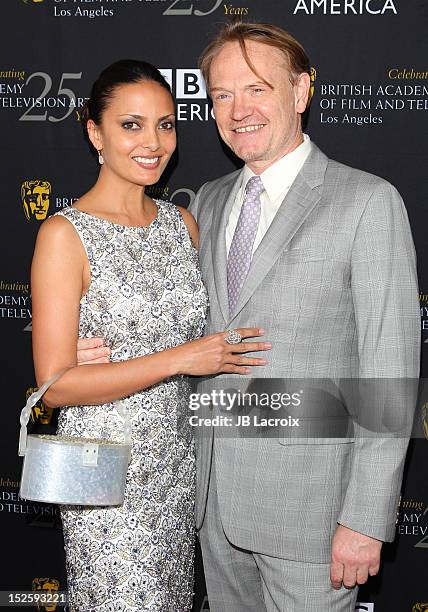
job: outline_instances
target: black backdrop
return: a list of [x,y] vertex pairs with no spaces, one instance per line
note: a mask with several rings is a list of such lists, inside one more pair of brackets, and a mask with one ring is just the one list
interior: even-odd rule
[[[235,169],[235,162],[221,147],[197,65],[197,57],[218,24],[239,14],[248,20],[267,21],[287,28],[306,46],[314,69],[314,93],[306,132],[331,157],[384,177],[399,189],[407,205],[419,259],[422,339],[428,341],[428,281],[425,194],[428,83],[427,43],[428,2],[421,0],[192,0],[1,0],[2,23],[0,73],[1,166],[0,177],[2,196],[0,255],[3,269],[0,275],[0,322],[2,334],[3,410],[1,420],[0,509],[2,564],[0,590],[30,590],[37,587],[66,589],[61,529],[56,508],[27,502],[18,497],[21,460],[17,458],[18,413],[34,383],[31,353],[31,301],[29,271],[35,236],[45,213],[49,216],[84,193],[96,179],[97,165],[82,139],[78,111],[101,68],[120,58],[144,58],[162,69],[177,95],[179,150],[161,185],[152,191],[186,206],[201,183]],[[423,439],[411,441],[395,543],[384,548],[382,573],[359,592],[360,610],[391,611],[428,610],[426,571],[428,556],[428,499],[425,485],[428,441]],[[204,589],[201,559],[197,561],[195,610],[209,609]],[[36,427],[47,431],[55,426],[55,418],[41,403],[35,413]],[[46,212],[34,215],[28,202],[37,192]],[[423,418],[424,405],[419,405],[417,418]],[[426,356],[423,374],[428,367]]]

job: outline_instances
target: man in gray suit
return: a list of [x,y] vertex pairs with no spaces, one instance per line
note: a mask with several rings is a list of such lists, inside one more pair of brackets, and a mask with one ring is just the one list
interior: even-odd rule
[[[418,377],[420,335],[414,248],[405,209],[397,191],[386,181],[328,159],[302,132],[301,116],[306,109],[310,84],[310,63],[302,46],[284,30],[263,24],[237,24],[226,26],[202,54],[201,66],[212,101],[221,138],[245,164],[243,169],[208,183],[199,190],[191,209],[200,226],[200,263],[211,301],[206,332],[256,326],[264,328],[273,348],[267,355],[268,363],[250,374],[265,379],[403,379]],[[200,534],[210,609],[214,612],[325,612],[353,611],[357,594],[356,587],[378,572],[382,542],[393,540],[407,438],[360,435],[365,425],[356,422],[353,437],[306,437],[223,435],[213,428],[196,428],[198,460],[197,524]],[[395,384],[382,386],[382,410],[410,411]],[[231,382],[220,377],[200,383],[202,392],[217,389]]]
[[[211,301],[206,332],[259,325],[273,345],[268,361],[252,375],[265,378],[397,378],[418,376],[420,332],[414,248],[404,205],[397,191],[386,181],[328,159],[302,132],[301,115],[306,109],[310,84],[310,63],[302,46],[286,32],[270,25],[241,23],[226,26],[202,54],[201,67],[213,104],[216,121],[222,139],[245,164],[243,169],[203,185],[190,208],[200,227],[200,263]],[[353,587],[378,572],[382,542],[393,539],[407,440],[373,437],[267,438],[222,435],[212,428],[198,437],[198,485],[196,518],[201,542],[210,608],[213,612],[342,611],[354,609],[357,592]],[[396,384],[383,387],[385,405],[396,406]],[[209,381],[203,384],[204,392],[214,384]]]

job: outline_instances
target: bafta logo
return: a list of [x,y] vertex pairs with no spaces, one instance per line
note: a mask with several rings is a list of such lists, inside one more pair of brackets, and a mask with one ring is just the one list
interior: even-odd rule
[[428,610],[428,603],[415,603],[412,608],[412,612],[424,612]]
[[[54,578],[34,578],[32,582],[32,591],[41,591],[45,593],[54,594],[58,592],[60,584],[58,580]],[[41,612],[55,612],[57,606],[56,602],[48,602],[43,605],[41,604],[37,604],[37,609]]]
[[308,108],[311,103],[314,94],[316,75],[317,77],[316,69],[313,67],[311,67],[310,76],[310,87],[307,105],[308,106]]
[[425,437],[428,441],[428,402],[422,406],[421,413],[422,426]]
[[40,3],[44,1],[45,0],[22,0],[25,4]]
[[[49,425],[52,418],[53,408],[48,407],[44,404],[41,398],[31,410],[31,421],[34,423],[38,423],[44,425]],[[26,401],[30,396],[30,395],[38,390],[37,388],[28,388],[26,392]]]
[[25,215],[27,220],[33,219],[39,221],[46,219],[50,203],[51,185],[48,181],[40,180],[29,180],[23,182],[21,186],[21,197]]

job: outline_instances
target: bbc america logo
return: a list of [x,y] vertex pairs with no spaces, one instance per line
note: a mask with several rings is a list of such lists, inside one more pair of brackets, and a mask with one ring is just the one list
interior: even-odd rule
[[186,69],[182,69],[160,68],[159,70],[169,84],[177,99],[206,99],[207,95],[206,86],[200,70],[192,68]]
[[200,70],[191,68],[186,69],[178,68],[159,68],[160,71],[170,86],[173,93],[177,100],[183,100],[182,102],[178,102],[176,108],[178,121],[201,121],[206,122],[214,119],[213,109],[207,98],[207,92],[205,82]]

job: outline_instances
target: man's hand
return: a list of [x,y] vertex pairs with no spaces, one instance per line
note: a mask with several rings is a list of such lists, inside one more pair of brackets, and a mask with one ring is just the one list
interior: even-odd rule
[[330,570],[330,577],[333,588],[340,589],[342,585],[346,588],[351,588],[357,585],[364,584],[367,580],[369,575],[373,576],[378,573],[380,564],[380,554],[382,545],[381,541],[375,539],[352,530],[342,525],[338,525],[332,543],[332,558]]
[[102,363],[109,363],[111,350],[105,346],[103,338],[87,338],[83,339],[78,339],[77,350],[77,361],[78,365]]

